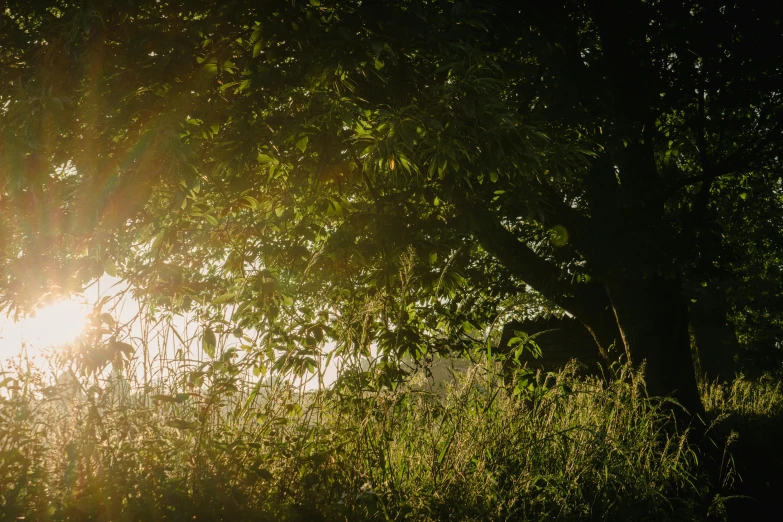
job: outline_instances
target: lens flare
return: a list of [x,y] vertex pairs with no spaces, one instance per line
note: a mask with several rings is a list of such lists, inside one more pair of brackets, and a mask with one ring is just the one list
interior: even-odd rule
[[86,317],[89,311],[89,306],[73,301],[61,301],[45,307],[38,311],[35,316],[27,319],[23,324],[23,338],[28,342],[42,346],[58,346],[72,342],[82,333],[86,324]]
[[76,340],[86,327],[87,317],[91,309],[89,305],[72,300],[55,302],[38,310],[34,316],[28,317],[16,323],[10,318],[4,319],[0,336],[0,360],[17,355],[23,344],[36,351],[45,347],[66,345]]

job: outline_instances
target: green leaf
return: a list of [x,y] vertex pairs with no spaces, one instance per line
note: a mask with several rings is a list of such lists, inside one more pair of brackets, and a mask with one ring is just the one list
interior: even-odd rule
[[211,327],[205,327],[202,337],[202,348],[204,352],[212,358],[214,358],[216,350],[217,342],[216,334]]
[[262,28],[259,21],[255,23],[255,28],[252,34],[251,35],[250,41],[253,42],[257,42],[261,39],[262,33]]
[[308,144],[308,138],[306,135],[296,142],[296,146],[301,152],[305,152],[306,149]]
[[221,86],[219,90],[222,92],[223,92],[235,85],[239,84],[241,82],[237,81],[231,81],[233,82],[229,82],[222,85]]
[[116,341],[112,341],[109,346],[110,350],[117,352],[120,352],[128,356],[132,355],[135,351],[132,345],[128,344],[128,343]]
[[157,403],[161,402],[176,403],[177,397],[164,394],[154,394],[150,396],[151,400]]
[[256,210],[261,206],[259,201],[251,196],[245,195],[243,198],[251,209]]
[[560,248],[566,246],[569,242],[569,235],[568,231],[564,226],[560,225],[555,225],[550,229],[549,234],[550,241],[553,246]]
[[379,40],[374,40],[371,44],[373,51],[373,58],[377,60],[380,56],[381,53],[383,49],[383,42]]
[[165,236],[166,230],[159,230],[161,231],[157,232],[153,238],[152,245],[152,249],[156,249],[162,246]]
[[117,268],[115,264],[112,260],[107,258],[103,262],[103,267],[106,274],[112,277],[117,277]]
[[216,75],[218,72],[218,67],[216,62],[213,57],[212,61],[208,62],[204,64],[203,69],[207,74],[212,75]]
[[166,426],[174,428],[183,430],[190,429],[194,428],[195,423],[189,422],[183,419],[177,418],[169,419],[165,424]]
[[236,64],[229,60],[226,60],[223,64],[223,69],[230,73],[233,73],[235,68],[236,68]]
[[234,292],[228,292],[230,293],[223,294],[215,298],[211,301],[215,304],[221,304],[225,303],[230,302],[236,298],[236,293]]
[[269,480],[273,479],[273,476],[271,472],[266,469],[262,468],[259,468],[255,470],[255,472],[259,477],[260,478],[264,480]]

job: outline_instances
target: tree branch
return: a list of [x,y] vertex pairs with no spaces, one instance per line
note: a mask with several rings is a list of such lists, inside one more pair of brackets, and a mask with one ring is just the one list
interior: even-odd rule
[[604,289],[596,283],[581,283],[577,285],[570,283],[570,277],[555,265],[543,259],[503,226],[491,212],[473,207],[467,217],[469,221],[471,232],[485,250],[492,255],[528,285],[582,321],[593,336],[603,356],[607,359],[610,348],[619,341],[620,337],[616,322],[611,312],[611,303]]

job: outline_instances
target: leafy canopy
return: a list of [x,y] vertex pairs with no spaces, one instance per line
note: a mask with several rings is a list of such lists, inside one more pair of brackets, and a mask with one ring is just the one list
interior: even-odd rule
[[[277,348],[290,354],[285,363],[301,372],[313,367],[320,347],[333,338],[344,353],[368,353],[373,340],[386,355],[422,354],[471,341],[480,330],[529,302],[590,315],[584,296],[603,295],[602,281],[617,274],[683,276],[687,295],[698,301],[706,285],[728,291],[737,320],[763,316],[768,327],[782,324],[772,310],[780,291],[741,292],[742,288],[779,288],[781,180],[780,8],[763,1],[731,6],[645,2],[617,5],[586,1],[516,3],[484,1],[268,1],[264,2],[130,1],[111,3],[7,2],[1,38],[0,249],[3,306],[25,312],[46,292],[74,292],[101,274],[116,270],[163,311],[200,310],[205,326],[204,346],[214,350],[214,334],[253,329],[263,333],[254,347],[260,362]],[[627,14],[624,24],[613,23],[618,10]]]

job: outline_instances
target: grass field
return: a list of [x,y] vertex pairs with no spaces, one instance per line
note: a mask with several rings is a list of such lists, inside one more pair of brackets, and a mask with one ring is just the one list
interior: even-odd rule
[[147,384],[107,376],[91,376],[42,371],[21,361],[0,379],[0,520],[81,521],[238,520],[338,521],[347,520],[740,520],[763,513],[776,502],[783,468],[777,435],[782,425],[783,388],[772,376],[752,381],[739,377],[731,386],[703,384],[702,390],[709,417],[705,436],[674,428],[671,405],[645,398],[641,377],[620,367],[608,381],[578,379],[570,367],[557,375],[530,377],[512,392],[482,364],[472,365],[450,382],[432,387],[421,374],[406,385],[383,386],[380,367],[365,373],[347,372],[334,388],[307,391],[286,380],[251,388],[239,365],[211,363]]

